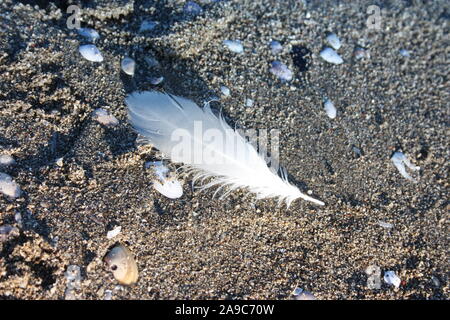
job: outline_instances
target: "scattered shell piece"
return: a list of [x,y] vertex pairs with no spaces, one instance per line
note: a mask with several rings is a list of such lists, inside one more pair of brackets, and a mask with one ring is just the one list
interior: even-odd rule
[[230,51],[237,53],[242,53],[244,49],[243,46],[239,40],[224,40],[223,43]]
[[78,29],[77,30],[78,34],[86,38],[90,41],[94,42],[100,38],[100,37],[99,33],[95,30],[91,28],[80,28]]
[[163,82],[164,78],[165,77],[160,76],[162,77],[153,77],[149,78],[150,83],[153,85],[158,85]]
[[14,218],[19,227],[22,228],[23,226],[23,221],[21,213],[18,211],[17,211],[14,216]]
[[254,101],[252,100],[253,99],[247,98],[245,102],[246,107],[252,107],[254,103]]
[[328,99],[324,101],[324,108],[326,113],[328,117],[332,119],[336,118],[337,112],[337,111],[332,101]]
[[410,52],[408,50],[404,49],[400,49],[399,52],[403,57],[410,57]]
[[159,23],[159,22],[152,21],[148,20],[143,20],[140,26],[139,32],[145,32],[153,30]]
[[20,188],[16,182],[12,179],[12,177],[7,174],[0,172],[0,193],[2,193],[7,196],[14,199],[19,197],[21,195],[21,191]]
[[81,288],[81,270],[79,266],[75,265],[69,265],[65,273],[66,281],[65,299],[68,300],[73,300],[77,299],[77,296],[74,291]]
[[113,273],[115,279],[120,283],[126,285],[130,285],[136,282],[138,278],[138,268],[134,258],[132,254],[129,249],[122,245],[118,245],[109,251],[109,253],[105,256],[104,260],[105,262]]
[[101,108],[96,108],[98,109],[94,110],[94,118],[100,123],[107,126],[116,126],[119,122],[117,119],[106,110]]
[[203,12],[203,11],[202,7],[195,2],[193,1],[187,1],[184,6],[183,9],[183,10],[186,14],[193,15],[197,15]]
[[115,237],[119,234],[120,234],[121,230],[121,226],[118,226],[113,229],[107,232],[107,239],[111,239]]
[[103,61],[103,57],[101,53],[96,46],[91,44],[86,44],[88,45],[83,45],[79,47],[79,51],[84,58],[90,61],[95,62],[101,62]]
[[6,166],[13,165],[15,162],[14,158],[12,156],[5,154],[0,154],[0,166]]
[[332,49],[327,47],[328,48],[326,48],[320,52],[320,56],[326,61],[330,63],[336,64],[340,64],[343,63],[343,60],[337,52]]
[[122,59],[121,63],[121,67],[124,72],[129,75],[133,76],[135,72],[135,68],[136,64],[134,60],[132,58],[126,57]]
[[0,243],[8,240],[19,235],[19,229],[16,227],[6,224],[4,225],[0,226]]
[[317,300],[317,299],[313,294],[309,292],[304,290],[305,289],[299,288],[297,287],[292,293],[294,299],[297,300]]
[[378,225],[384,228],[389,229],[393,228],[393,224],[381,221],[378,221]]
[[279,61],[275,61],[271,63],[271,67],[269,71],[283,81],[291,81],[293,78],[293,72],[284,64]]
[[358,47],[353,51],[353,55],[357,60],[364,59],[370,59],[370,54],[369,50],[363,49],[365,48]]
[[327,39],[328,43],[336,50],[337,50],[341,47],[341,43],[340,40],[335,33],[332,33],[328,35],[326,39]]
[[225,86],[221,86],[220,89],[223,95],[225,96],[229,96],[230,94],[230,90],[229,88]]
[[269,45],[271,50],[272,54],[277,54],[282,51],[283,48],[280,42],[273,40],[275,41],[271,41]]
[[111,290],[105,290],[104,295],[104,300],[111,300],[113,295],[113,294]]
[[55,163],[60,167],[63,167],[64,163],[64,159],[65,158],[61,157],[57,159],[56,159]]
[[367,281],[367,285],[368,289],[375,289],[379,290],[381,287],[381,269],[379,266],[375,265],[371,265],[367,267],[365,271],[368,277]]
[[393,155],[391,159],[394,165],[398,170],[403,177],[411,181],[416,182],[418,181],[411,176],[406,172],[405,164],[410,170],[416,171],[420,170],[420,167],[418,166],[413,165],[405,155],[401,152],[397,151]]
[[153,187],[159,192],[163,195],[171,199],[179,198],[183,195],[183,190],[180,182],[173,177],[169,173],[169,169],[164,165],[162,161],[156,161],[154,162],[147,162],[145,165],[146,168],[152,168],[157,178],[157,179],[153,181]]
[[395,286],[397,288],[399,288],[401,283],[401,279],[398,277],[394,271],[386,271],[384,274],[384,280],[387,284]]

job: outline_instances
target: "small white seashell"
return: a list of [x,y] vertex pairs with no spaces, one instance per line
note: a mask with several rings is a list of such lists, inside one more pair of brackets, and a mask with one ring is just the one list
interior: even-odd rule
[[304,290],[305,289],[299,288],[297,287],[292,293],[293,296],[295,300],[317,300],[317,299],[313,294],[309,292]]
[[271,63],[271,67],[269,71],[283,81],[291,81],[293,78],[293,72],[284,64],[279,61],[275,61]]
[[330,48],[326,48],[320,52],[320,56],[326,61],[330,63],[337,64],[339,64],[343,63],[343,59],[332,49]]
[[7,196],[14,199],[15,198],[19,197],[21,195],[21,191],[18,185],[12,178],[12,177],[7,174],[0,172],[0,193],[2,193]]
[[332,33],[328,35],[326,39],[327,39],[328,43],[336,50],[337,50],[341,47],[341,43],[339,38],[338,38],[336,34]]
[[223,95],[225,96],[229,96],[230,94],[230,90],[229,88],[225,86],[221,86],[220,89]]
[[387,284],[395,286],[397,288],[399,288],[401,283],[401,279],[398,277],[394,271],[386,271],[384,274],[384,280]]
[[158,179],[153,181],[153,187],[159,192],[163,195],[171,199],[179,198],[183,195],[183,190],[180,182],[174,178],[169,176],[169,169],[164,165],[162,161],[157,161],[155,162],[147,162],[145,165],[146,168],[152,168],[157,178]]
[[395,152],[392,157],[391,159],[394,165],[402,176],[407,179],[414,182],[418,181],[411,176],[406,172],[405,164],[410,170],[416,171],[420,170],[420,167],[418,166],[413,165],[405,155],[401,152]]
[[100,37],[99,33],[95,30],[91,28],[81,28],[77,29],[78,34],[79,34],[84,37],[93,42],[94,42],[100,38]]
[[254,103],[254,101],[252,100],[253,99],[247,98],[245,102],[246,107],[252,107]]
[[332,119],[336,118],[337,111],[332,101],[327,99],[324,103],[324,108],[326,113],[328,117]]
[[157,85],[163,82],[164,78],[165,77],[160,76],[162,77],[151,77],[149,80],[152,85]]
[[101,108],[96,108],[98,109],[94,110],[94,118],[100,123],[107,126],[116,126],[119,122],[117,119],[106,110]]
[[237,53],[242,53],[244,49],[243,50],[243,46],[239,40],[224,40],[223,43],[230,51]]
[[136,63],[135,62],[132,58],[126,57],[121,61],[121,67],[123,71],[127,74],[132,76],[134,75]]
[[144,32],[153,30],[159,23],[160,22],[151,21],[149,20],[145,20],[141,23],[140,27],[139,32]]
[[113,229],[107,232],[107,239],[111,239],[115,237],[119,234],[120,234],[121,230],[121,226],[118,226]]
[[113,273],[115,279],[120,283],[126,285],[130,285],[136,282],[138,278],[138,268],[134,258],[132,254],[129,249],[122,245],[118,245],[109,251],[109,253],[105,256],[104,260],[105,262]]
[[378,225],[384,228],[389,229],[393,228],[393,224],[381,221],[378,221]]
[[269,45],[271,50],[272,54],[277,54],[282,51],[283,48],[280,42],[276,41],[271,41]]
[[0,166],[6,166],[13,165],[15,162],[14,158],[12,156],[5,154],[0,154]]
[[79,51],[84,58],[90,61],[97,62],[101,62],[103,61],[103,57],[101,53],[95,45],[89,44],[87,45],[83,45],[79,47]]

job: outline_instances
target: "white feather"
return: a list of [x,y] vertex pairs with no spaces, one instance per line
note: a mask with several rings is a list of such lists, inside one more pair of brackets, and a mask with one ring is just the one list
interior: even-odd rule
[[[260,156],[254,146],[228,125],[222,116],[218,117],[212,112],[208,104],[202,109],[190,100],[180,97],[154,91],[130,94],[126,99],[130,121],[137,132],[147,138],[153,145],[174,162],[182,162],[189,173],[194,173],[193,181],[211,179],[208,183],[202,185],[202,189],[214,186],[220,186],[216,193],[223,187],[228,187],[230,192],[239,188],[246,188],[257,195],[257,199],[272,198],[278,198],[280,204],[283,200],[289,206],[294,199],[301,198],[323,206],[324,203],[300,192],[297,187],[289,183],[285,171],[282,178],[268,167],[264,158]],[[193,145],[197,143],[197,148],[189,148],[188,154],[182,157],[172,152],[181,141],[173,139],[172,135],[176,129],[184,129]],[[195,133],[194,123],[201,123],[203,130],[214,129],[225,137],[225,142],[214,139],[207,141],[203,138],[199,139]],[[209,154],[208,161],[195,161],[196,153]],[[233,153],[223,146],[229,141],[234,141],[235,148]]]

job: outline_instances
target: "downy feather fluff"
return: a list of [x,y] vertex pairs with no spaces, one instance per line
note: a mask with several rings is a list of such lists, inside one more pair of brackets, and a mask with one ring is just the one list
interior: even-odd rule
[[[181,97],[155,91],[147,92],[135,92],[129,95],[126,99],[130,121],[136,131],[150,141],[153,145],[174,162],[182,162],[187,172],[194,174],[193,182],[198,180],[203,181],[209,179],[208,183],[202,185],[202,190],[214,186],[219,186],[217,192],[224,187],[229,187],[227,193],[239,188],[246,188],[251,192],[255,193],[258,199],[271,198],[278,198],[279,204],[283,201],[289,206],[294,199],[301,198],[323,206],[324,203],[300,192],[297,187],[289,183],[286,172],[282,170],[282,178],[268,167],[265,159],[258,153],[254,146],[228,125],[222,116],[216,116],[211,110],[208,103],[202,109],[192,101]],[[180,128],[185,129],[193,143],[200,143],[201,147],[194,152],[212,153],[214,160],[207,163],[199,163],[195,161],[190,161],[172,154],[173,149],[179,142],[171,138],[173,131]],[[223,145],[215,140],[211,141],[197,141],[194,131],[194,121],[201,121],[203,130],[212,129],[219,130],[226,139],[234,139],[235,149],[245,153],[229,152],[223,149]],[[238,157],[237,154],[245,154],[245,157]]]

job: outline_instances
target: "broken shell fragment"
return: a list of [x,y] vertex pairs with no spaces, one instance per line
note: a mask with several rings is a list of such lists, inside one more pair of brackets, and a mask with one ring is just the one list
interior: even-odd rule
[[153,181],[153,185],[155,189],[163,195],[171,199],[179,198],[183,195],[183,190],[180,182],[174,177],[169,173],[169,169],[165,166],[162,161],[157,161],[153,162],[146,162],[146,168],[152,168],[157,178]]
[[131,76],[133,76],[135,72],[136,63],[135,62],[132,58],[126,57],[121,61],[121,67],[123,71],[127,74]]
[[18,198],[21,194],[21,190],[17,183],[12,179],[12,177],[7,174],[0,172],[0,193],[2,193],[7,196],[13,199]]
[[130,285],[136,282],[138,278],[138,268],[132,253],[124,245],[118,245],[110,250],[108,254],[105,256],[104,260],[108,267],[113,273],[114,278],[120,283],[124,285]]
[[119,121],[112,115],[106,110],[101,108],[97,108],[93,113],[94,119],[98,121],[100,123],[107,126],[114,126],[118,125]]
[[101,62],[103,61],[103,57],[101,53],[98,48],[94,45],[90,44],[86,44],[88,45],[83,45],[79,47],[79,51],[82,56],[86,59],[93,62]]

